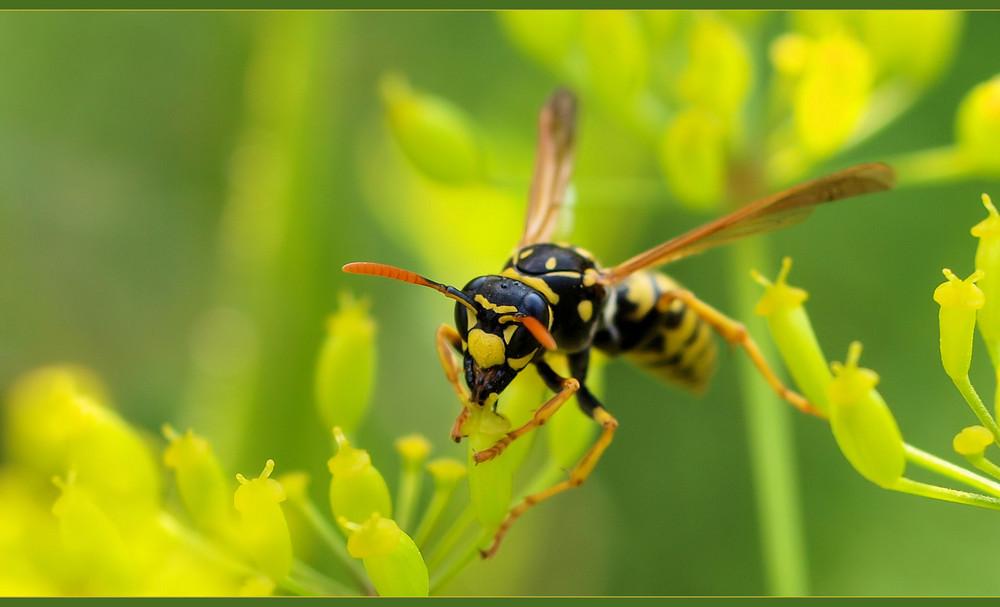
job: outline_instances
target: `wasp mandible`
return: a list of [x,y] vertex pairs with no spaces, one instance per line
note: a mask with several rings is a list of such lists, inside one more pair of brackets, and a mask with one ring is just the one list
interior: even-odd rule
[[[461,440],[461,427],[472,406],[496,408],[499,396],[521,371],[532,364],[554,396],[537,409],[530,421],[510,431],[489,449],[474,454],[479,464],[497,456],[514,440],[546,422],[574,394],[582,410],[602,427],[601,434],[565,480],[529,497],[511,509],[483,557],[493,556],[511,524],[531,506],[584,482],[613,438],[618,422],[586,387],[591,349],[624,356],[682,386],[694,389],[704,387],[714,368],[717,350],[711,332],[719,333],[730,345],[742,346],[777,395],[805,413],[818,413],[805,398],[783,385],[741,323],[729,318],[654,268],[733,240],[790,226],[803,221],[817,204],[892,188],[896,179],[890,166],[878,162],[855,166],[766,197],[609,268],[602,268],[591,254],[575,246],[551,242],[573,169],[577,100],[569,90],[558,89],[540,110],[536,160],[523,233],[513,253],[499,273],[476,277],[460,290],[395,267],[369,262],[348,263],[345,272],[380,276],[431,288],[456,301],[454,328],[442,324],[436,332],[436,344],[446,376],[464,405],[450,433],[455,441]],[[560,376],[545,359],[550,352],[567,356],[569,377]],[[464,370],[465,387],[458,378]]]

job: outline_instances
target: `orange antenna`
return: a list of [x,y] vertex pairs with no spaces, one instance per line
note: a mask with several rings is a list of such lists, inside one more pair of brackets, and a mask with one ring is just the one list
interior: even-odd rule
[[549,331],[545,328],[539,320],[532,316],[519,314],[515,318],[516,321],[522,323],[542,346],[551,351],[556,350],[557,346],[553,337]]
[[342,270],[348,273],[384,277],[408,283],[431,288],[465,305],[473,314],[477,314],[476,305],[462,292],[455,288],[428,279],[413,272],[384,264],[371,262],[354,262],[343,265]]

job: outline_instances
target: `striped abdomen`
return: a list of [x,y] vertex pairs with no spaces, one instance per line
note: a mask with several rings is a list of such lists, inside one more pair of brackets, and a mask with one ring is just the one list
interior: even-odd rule
[[670,300],[665,309],[657,305],[664,294],[681,287],[674,281],[659,272],[646,271],[635,273],[615,288],[615,303],[609,327],[602,329],[595,338],[594,346],[613,355],[621,355],[671,382],[696,391],[702,390],[714,371],[716,355],[716,345],[711,327],[679,300]]

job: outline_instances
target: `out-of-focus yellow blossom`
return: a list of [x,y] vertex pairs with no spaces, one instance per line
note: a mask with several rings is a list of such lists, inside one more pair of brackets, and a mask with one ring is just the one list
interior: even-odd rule
[[344,293],[341,298],[340,309],[327,318],[326,327],[327,332],[319,353],[315,378],[316,401],[320,418],[326,428],[340,427],[345,434],[352,435],[363,417],[368,407],[375,378],[375,324],[368,312],[369,302],[365,299],[355,300],[350,294]]
[[208,533],[221,536],[231,531],[231,490],[221,465],[217,459],[208,440],[195,434],[190,428],[184,435],[180,435],[169,426],[164,426],[164,434],[169,443],[164,452],[163,461],[167,467],[173,469],[180,497],[188,513],[197,526]]
[[977,224],[971,230],[972,235],[979,239],[975,257],[975,267],[983,272],[978,282],[978,286],[984,297],[983,305],[978,309],[977,316],[978,329],[985,342],[994,367],[1000,369],[1000,215],[987,194],[982,194],[982,201],[988,212],[988,217]]
[[475,126],[463,111],[445,99],[413,90],[405,79],[397,75],[390,75],[383,78],[380,87],[389,125],[395,140],[409,160],[425,175],[431,179],[450,184],[461,184],[480,178],[483,171],[483,157]]
[[677,113],[664,132],[660,143],[658,156],[668,185],[678,200],[693,208],[710,208],[718,204],[725,193],[725,180],[728,167],[728,154],[726,133],[720,117],[708,109],[696,106]]
[[1000,139],[1000,74],[974,87],[965,97],[958,108],[956,122],[956,143],[961,160],[972,173],[985,175],[996,175],[1000,168],[1000,148],[997,144]]

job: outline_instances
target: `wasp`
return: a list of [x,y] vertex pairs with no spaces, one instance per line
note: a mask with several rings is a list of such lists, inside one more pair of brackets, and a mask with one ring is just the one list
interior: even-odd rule
[[[482,556],[493,556],[512,523],[533,505],[583,483],[612,441],[618,423],[586,386],[591,350],[622,356],[665,377],[669,382],[698,391],[704,387],[715,367],[716,345],[711,333],[717,333],[732,346],[742,346],[777,395],[803,412],[819,414],[804,397],[786,387],[773,372],[743,325],[720,312],[666,275],[652,269],[740,238],[790,226],[805,220],[816,204],[891,189],[896,179],[891,167],[880,162],[858,165],[791,188],[759,200],[606,269],[590,253],[578,247],[551,242],[571,177],[576,133],[577,99],[570,90],[556,89],[539,113],[536,157],[526,216],[521,239],[499,273],[475,277],[460,290],[406,270],[373,262],[348,263],[342,269],[349,273],[379,276],[434,289],[455,302],[455,326],[441,325],[436,332],[436,345],[446,377],[464,405],[450,433],[457,442],[471,407],[496,407],[501,393],[528,365],[533,365],[554,395],[535,411],[531,420],[511,430],[490,448],[474,454],[478,464],[498,456],[511,442],[542,425],[573,395],[581,409],[602,428],[599,436],[565,480],[528,497],[511,509]],[[570,376],[564,377],[554,371],[547,360],[552,353],[566,356]]]

